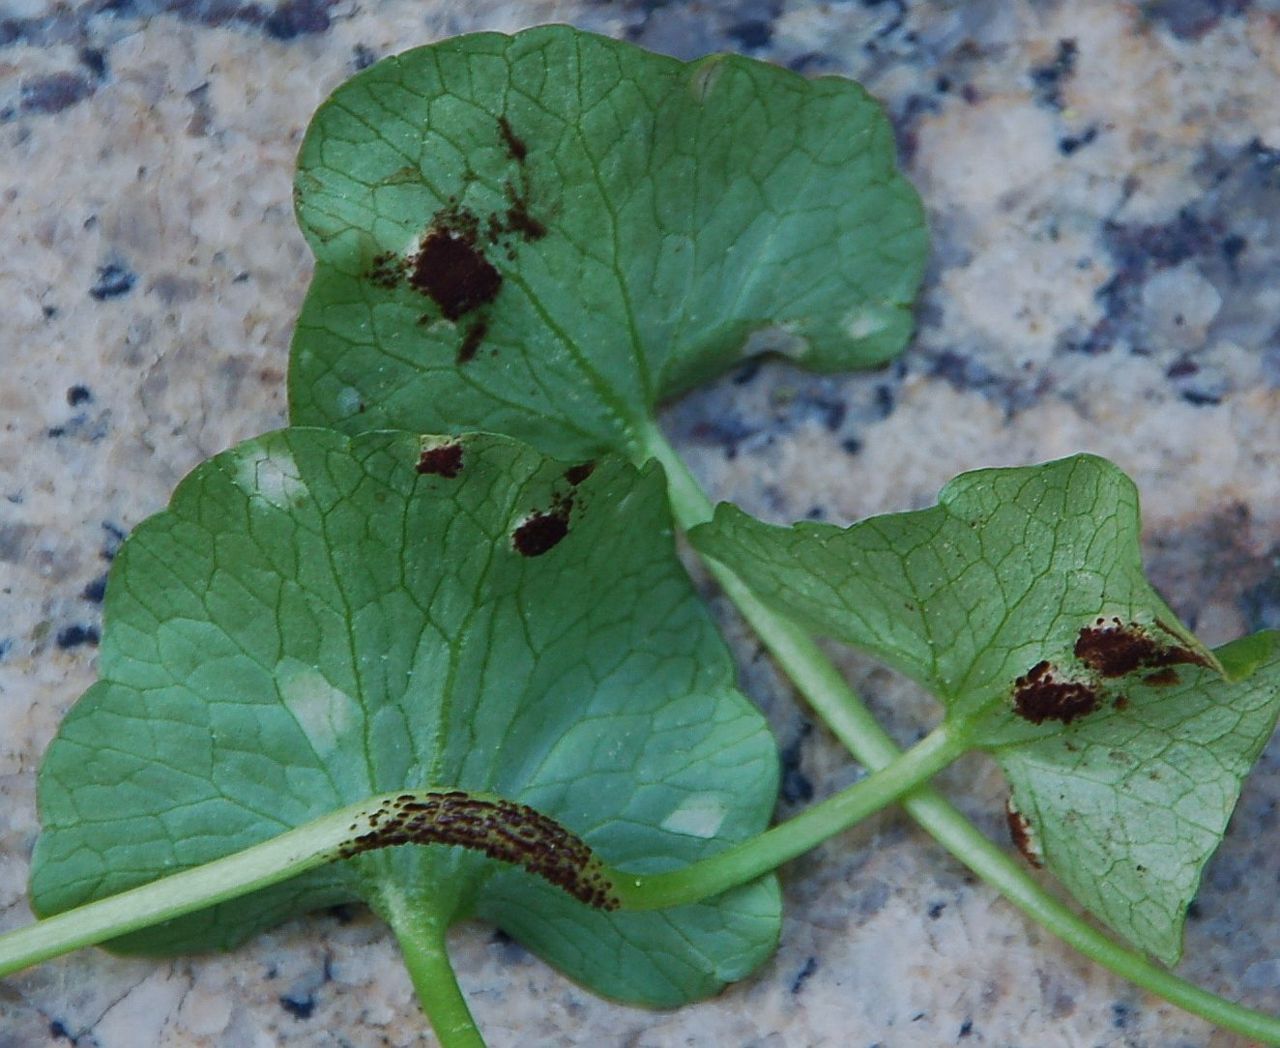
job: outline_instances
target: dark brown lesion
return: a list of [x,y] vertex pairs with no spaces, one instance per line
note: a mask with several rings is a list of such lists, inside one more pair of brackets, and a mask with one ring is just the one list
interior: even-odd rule
[[456,363],[465,364],[475,357],[488,331],[488,321],[482,317],[478,317],[468,325],[456,356]]
[[504,188],[509,204],[505,217],[504,231],[515,234],[526,242],[534,242],[546,236],[548,231],[544,223],[531,213],[529,201],[530,192],[528,178],[522,174],[521,183],[519,187],[509,180],[505,184]]
[[564,474],[565,480],[571,485],[576,487],[590,477],[596,468],[596,463],[593,461],[589,461],[570,467]]
[[1080,629],[1074,648],[1074,655],[1100,675],[1109,678],[1125,676],[1139,669],[1157,669],[1181,664],[1208,665],[1206,659],[1180,641],[1172,631],[1161,623],[1156,624],[1168,638],[1156,636],[1152,631],[1135,623],[1123,623],[1117,616],[1110,619],[1099,617],[1093,624]]
[[547,553],[566,537],[569,531],[571,515],[575,500],[572,495],[556,495],[549,510],[535,510],[521,522],[512,535],[513,548],[524,557],[536,557]]
[[505,800],[476,797],[462,791],[403,793],[366,814],[363,827],[353,824],[354,837],[339,848],[337,857],[347,859],[371,850],[410,844],[456,846],[478,851],[492,859],[520,867],[558,887],[587,905],[610,912],[621,905],[601,863],[583,840],[552,819],[528,806]]
[[503,282],[502,274],[488,261],[484,248],[494,240],[490,230],[485,230],[474,212],[451,199],[447,205],[435,212],[417,248],[406,257],[393,252],[382,252],[374,256],[364,275],[368,281],[387,291],[406,286],[432,300],[445,318],[455,321],[496,299]]
[[495,300],[502,286],[503,277],[486,257],[482,248],[479,220],[473,212],[456,204],[451,204],[434,215],[430,226],[418,249],[409,259],[406,277],[409,286],[433,300],[447,319],[455,320]]
[[1178,673],[1171,666],[1144,675],[1142,679],[1144,683],[1158,687],[1166,687],[1178,684],[1180,680]]
[[[1210,661],[1190,647],[1166,624],[1157,620],[1153,628],[1111,617],[1099,617],[1092,623],[1079,630],[1072,652],[1082,665],[1084,677],[1065,675],[1047,660],[1039,661],[1013,683],[1014,712],[1035,725],[1051,719],[1067,724],[1098,709],[1108,682],[1144,670],[1142,682],[1153,687],[1166,687],[1178,684],[1181,678],[1173,667],[1184,664],[1208,666]],[[1114,709],[1125,710],[1130,702],[1122,694],[1113,701]]]
[[463,468],[463,448],[459,441],[422,449],[415,471],[421,475],[436,475],[451,479],[456,478]]
[[455,321],[495,300],[502,287],[503,277],[486,257],[480,221],[472,211],[453,200],[435,213],[417,248],[407,257],[391,252],[383,252],[374,256],[364,278],[383,290],[394,290],[405,285],[433,301],[445,318]]
[[1029,669],[1026,674],[1017,678],[1014,685],[1014,713],[1037,726],[1051,719],[1067,724],[1098,709],[1101,703],[1101,697],[1097,688],[1088,682],[1066,679],[1060,676],[1056,667],[1046,660],[1042,660]]
[[496,241],[503,233],[510,233],[527,242],[539,240],[546,236],[548,231],[543,221],[533,215],[531,208],[532,191],[529,173],[526,162],[530,151],[524,139],[515,132],[505,115],[498,118],[498,129],[499,137],[509,158],[517,164],[517,179],[507,179],[504,188],[509,206],[501,218],[496,213],[489,218],[490,238]]
[[[406,256],[389,251],[375,255],[364,275],[369,282],[387,291],[407,287],[431,300],[445,319],[456,322],[466,317],[473,318],[461,331],[455,362],[462,366],[475,358],[488,333],[487,307],[499,297],[505,277],[490,260],[493,250],[500,250],[508,260],[515,260],[517,242],[531,243],[548,235],[546,223],[532,212],[533,189],[528,168],[529,147],[504,115],[497,120],[498,136],[509,159],[516,165],[514,175],[502,183],[507,205],[481,216],[454,197],[434,213],[416,248]],[[432,315],[426,314],[418,322],[429,323]]]
[[523,164],[528,154],[527,144],[514,131],[506,116],[498,117],[498,128],[500,138],[509,157],[518,163]]

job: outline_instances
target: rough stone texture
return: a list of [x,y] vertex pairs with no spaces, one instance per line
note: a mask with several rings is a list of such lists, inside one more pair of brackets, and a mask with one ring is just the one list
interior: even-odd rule
[[[93,677],[103,574],[124,533],[163,505],[175,481],[205,456],[284,421],[285,349],[311,266],[289,206],[292,161],[309,114],[334,85],[382,54],[454,33],[564,20],[685,56],[730,47],[816,74],[852,74],[886,102],[911,176],[925,197],[936,244],[916,341],[898,364],[874,374],[816,377],[779,366],[749,367],[671,408],[666,425],[712,491],[766,517],[838,520],[927,504],[954,472],[1090,450],[1113,457],[1142,488],[1151,572],[1172,603],[1211,643],[1280,621],[1280,482],[1274,459],[1280,431],[1280,14],[1275,3],[876,3],[519,2],[144,0],[79,4],[15,0],[0,5],[0,302],[0,929],[28,921],[23,882],[36,830],[33,787],[39,756],[64,712]],[[776,960],[721,998],[666,1015],[601,1003],[487,928],[461,928],[453,940],[461,979],[491,1044],[946,1045],[1243,1045],[1106,974],[1028,923],[899,815],[889,813],[834,841],[787,869],[788,918]],[[354,908],[289,924],[230,956],[147,962],[85,951],[0,984],[0,1045],[326,1046],[419,1043],[424,1026],[393,943],[375,919]],[[1274,899],[1280,752],[1273,743],[1247,788],[1227,843],[1210,868],[1188,932],[1187,977],[1272,1012],[1280,1011],[1280,915]],[[852,781],[856,772],[726,613],[748,688],[770,713],[785,755],[784,813]],[[889,672],[842,653],[837,656],[905,743],[937,717],[933,703]],[[975,756],[942,777],[984,828],[1001,836],[1004,788],[990,763]]]

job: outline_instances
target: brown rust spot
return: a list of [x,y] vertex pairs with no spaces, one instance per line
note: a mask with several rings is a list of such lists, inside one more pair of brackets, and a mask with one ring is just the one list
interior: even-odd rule
[[1167,667],[1148,674],[1142,678],[1144,682],[1152,686],[1165,687],[1178,684],[1180,680],[1178,673],[1171,667]]
[[460,443],[454,442],[434,447],[423,449],[416,467],[416,472],[421,475],[436,475],[451,479],[457,477],[463,467],[463,448]]
[[480,251],[478,231],[474,216],[457,208],[439,213],[417,251],[411,258],[408,279],[410,286],[431,298],[447,319],[455,320],[495,299],[502,285],[502,276]]
[[1211,664],[1204,656],[1183,645],[1173,645],[1162,648],[1148,665],[1160,667],[1164,667],[1185,664],[1207,667]]
[[[1206,665],[1204,658],[1181,643],[1169,643],[1156,638],[1139,624],[1122,622],[1119,618],[1114,617],[1109,620],[1098,618],[1094,624],[1081,629],[1074,647],[1074,655],[1103,677],[1121,677],[1141,668],[1156,668],[1188,663]],[[1157,621],[1157,627],[1164,633],[1173,635],[1172,630]]]
[[1063,680],[1055,677],[1055,668],[1048,662],[1042,660],[1015,681],[1014,692],[1015,714],[1034,724],[1041,724],[1048,720],[1055,720],[1067,724],[1098,709],[1100,702],[1098,691],[1088,684],[1077,681]]
[[547,235],[547,229],[544,223],[532,215],[529,209],[529,188],[527,178],[522,179],[522,184],[519,190],[509,181],[504,185],[510,206],[505,213],[505,230],[515,234],[527,242],[539,240]]
[[596,909],[615,910],[619,904],[612,885],[587,843],[554,820],[529,807],[508,801],[477,798],[459,790],[419,795],[405,794],[366,815],[365,829],[339,848],[338,857],[347,859],[369,850],[408,844],[459,846],[480,852],[492,859],[520,866]]
[[[510,259],[515,258],[514,238],[532,242],[548,235],[547,226],[530,212],[530,179],[524,164],[529,149],[503,116],[498,123],[500,136],[509,156],[519,164],[517,180],[507,179],[504,185],[508,208],[480,217],[453,198],[434,215],[416,250],[407,259],[388,251],[375,256],[365,278],[390,291],[406,283],[409,287],[432,300],[446,319],[455,321],[494,301],[502,288],[503,276],[486,255],[487,246],[497,247]],[[463,364],[474,357],[484,337],[488,323],[482,318],[466,330],[458,351],[458,362]],[[430,321],[426,315],[419,322]]]
[[1011,799],[1006,804],[1006,819],[1012,841],[1019,852],[1031,866],[1042,869],[1043,860],[1030,823],[1026,816],[1014,806]]
[[574,497],[570,495],[555,495],[548,511],[534,510],[517,528],[512,536],[513,548],[525,557],[536,557],[547,553],[568,534],[570,517],[574,506]]
[[1126,626],[1116,617],[1109,622],[1100,617],[1095,624],[1081,629],[1074,647],[1074,655],[1104,677],[1117,677],[1125,675],[1148,663],[1159,648],[1152,638],[1136,626]]
[[464,364],[474,359],[488,330],[488,322],[483,318],[477,318],[468,326],[458,350],[456,360],[457,364]]
[[505,115],[498,118],[498,127],[501,140],[510,158],[518,163],[523,163],[527,157],[528,149],[526,144],[513,130]]
[[570,485],[577,486],[590,477],[596,467],[595,461],[589,461],[569,468],[564,474],[564,478]]
[[506,228],[508,233],[514,233],[524,241],[531,243],[547,236],[547,226],[530,214],[529,207],[529,186],[525,185],[517,192],[515,186],[507,182],[507,199],[512,205],[508,207]]
[[392,252],[384,252],[375,256],[372,261],[371,267],[366,275],[369,280],[376,285],[389,290],[397,287],[404,274],[404,260]]
[[568,518],[559,514],[536,511],[513,532],[513,545],[517,552],[526,557],[536,557],[547,553],[568,534]]

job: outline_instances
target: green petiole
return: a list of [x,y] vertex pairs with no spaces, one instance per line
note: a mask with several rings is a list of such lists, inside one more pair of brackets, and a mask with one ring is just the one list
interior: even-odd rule
[[[921,786],[966,750],[965,741],[941,728],[867,778],[759,836],[681,869],[654,875],[634,875],[591,860],[592,871],[609,889],[611,909],[648,910],[676,907],[712,897],[770,871],[905,796],[925,827],[960,852],[971,868],[1039,922],[1106,967],[1224,1028],[1280,1045],[1280,1022],[1202,991],[1105,938],[1041,890],[998,849],[958,817],[933,810],[944,803],[920,804],[930,796]],[[363,849],[404,842],[402,835],[371,839],[353,849],[352,825],[368,827],[372,813],[436,805],[445,797],[465,797],[469,805],[489,805],[495,813],[512,805],[489,795],[420,790],[379,796],[339,810],[241,852],[80,907],[0,937],[0,976],[269,886]],[[443,927],[426,920],[397,898],[384,897],[381,911],[394,928],[425,1012],[445,1046],[467,1048],[482,1043],[448,962]],[[441,840],[429,822],[418,844]]]
[[[0,977],[70,952],[266,888],[322,865],[372,848],[407,843],[406,834],[420,834],[416,843],[448,843],[461,839],[448,825],[465,805],[468,818],[487,811],[500,825],[518,811],[523,828],[557,829],[549,819],[497,797],[444,790],[417,790],[377,796],[336,811],[238,853],[65,912],[0,937]],[[608,867],[591,856],[586,871],[607,889],[609,909],[656,910],[698,902],[755,879],[890,804],[956,759],[965,747],[939,729],[890,766],[769,831],[707,859],[668,873],[640,876]],[[380,894],[378,909],[395,931],[421,1004],[441,1042],[449,1048],[471,1048],[483,1044],[448,961],[443,927],[388,888]],[[512,834],[494,834],[491,841],[472,835],[472,844],[533,868],[510,844]],[[413,815],[424,810],[444,814],[427,816],[411,829]],[[552,831],[541,840],[556,839]]]
[[634,876],[617,871],[608,871],[623,909],[643,910],[668,908],[695,902],[721,893],[764,874],[810,850],[836,834],[851,827],[917,788],[960,756],[968,747],[940,727],[890,764],[857,783],[758,836],[684,868],[656,875]]
[[445,938],[447,929],[413,906],[398,893],[384,892],[380,910],[395,932],[407,970],[425,1014],[443,1048],[485,1048],[485,1044],[460,988],[448,956]]
[[[447,819],[421,823],[410,841],[397,825],[394,833],[369,832],[390,812],[435,805],[460,797],[472,811],[486,808],[500,825],[506,821],[504,810],[518,809],[549,826],[552,821],[490,794],[423,789],[376,796],[335,811],[240,852],[50,917],[0,937],[0,977],[70,952],[266,888],[333,861],[375,848],[404,843],[454,843],[458,838],[445,828]],[[639,876],[592,861],[592,871],[612,887],[618,908],[637,910],[665,909],[713,897],[772,870],[891,803],[938,772],[962,753],[965,747],[939,729],[889,766],[769,831],[716,855],[669,873]],[[392,926],[409,926],[410,907],[382,906]],[[518,849],[508,849],[500,857],[522,863]],[[475,848],[486,843],[474,837]]]

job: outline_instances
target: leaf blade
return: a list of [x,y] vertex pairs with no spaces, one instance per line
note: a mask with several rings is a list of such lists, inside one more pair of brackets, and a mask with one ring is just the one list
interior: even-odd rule
[[[681,864],[762,828],[772,807],[777,759],[760,717],[732,686],[732,664],[674,557],[660,470],[641,473],[615,460],[576,471],[501,437],[427,438],[389,432],[349,439],[321,430],[290,430],[249,441],[205,464],[180,486],[168,510],[138,527],[117,559],[107,596],[102,682],[72,711],[47,755],[39,783],[43,833],[33,866],[33,898],[48,913],[229,853],[375,793],[432,785],[493,792],[536,805],[602,849],[639,834],[652,853]],[[387,890],[409,893],[442,922],[470,914],[502,868],[462,848],[409,846],[370,852],[251,897],[129,938],[126,949],[170,951],[230,944],[300,908],[361,897],[377,906]],[[589,918],[601,949],[650,936],[652,950],[702,971],[685,991],[704,995],[722,986],[719,973],[764,960],[777,938],[777,889],[765,882],[732,904],[704,903],[705,943],[676,938],[665,922]],[[725,816],[708,837],[663,828],[664,811],[710,787],[724,797]],[[662,984],[658,968],[602,969],[599,954],[571,974],[642,1003]],[[534,521],[543,521],[540,546],[521,548],[517,536]],[[528,944],[554,959],[569,952],[553,939]],[[722,748],[744,768],[706,758]],[[658,798],[632,811],[646,791]]]
[[[440,431],[466,427],[506,431],[564,457],[586,457],[607,450],[633,453],[638,431],[657,403],[731,366],[752,332],[784,332],[805,366],[829,370],[876,364],[898,352],[910,326],[908,306],[921,276],[925,238],[919,200],[894,169],[892,135],[879,107],[852,83],[833,79],[810,82],[786,71],[728,55],[687,65],[565,27],[544,27],[507,37],[463,37],[382,62],[343,87],[319,111],[303,147],[298,185],[298,217],[317,257],[317,274],[294,341],[290,381],[292,418],[352,430],[391,426]],[[444,230],[469,244],[461,262],[493,271],[474,298],[413,293],[423,248]],[[393,107],[399,113],[385,137],[375,127]]]
[[[1083,455],[1035,467],[977,471],[950,482],[930,509],[874,518],[845,528],[807,523],[784,529],[762,524],[727,506],[690,536],[696,547],[738,573],[760,596],[808,628],[865,648],[924,684],[945,704],[948,723],[997,757],[1012,785],[1010,828],[1028,858],[1043,859],[1080,901],[1130,940],[1170,964],[1179,957],[1185,909],[1224,831],[1245,774],[1273,729],[1280,706],[1280,680],[1272,642],[1251,637],[1224,650],[1221,661],[1181,625],[1141,572],[1137,493],[1129,479],[1103,459]],[[1178,755],[1163,770],[1145,767],[1167,751]],[[1225,660],[1236,678],[1222,675]]]

